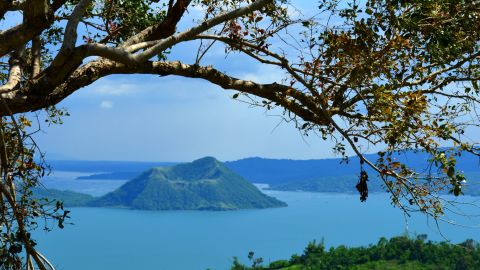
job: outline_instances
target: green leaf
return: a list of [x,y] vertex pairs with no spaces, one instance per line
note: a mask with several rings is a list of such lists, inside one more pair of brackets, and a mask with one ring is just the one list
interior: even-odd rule
[[479,86],[477,81],[472,81],[472,85],[475,90],[479,91],[479,89],[480,91]]
[[455,170],[456,169],[452,166],[448,168],[447,175],[448,177],[453,178],[454,176]]

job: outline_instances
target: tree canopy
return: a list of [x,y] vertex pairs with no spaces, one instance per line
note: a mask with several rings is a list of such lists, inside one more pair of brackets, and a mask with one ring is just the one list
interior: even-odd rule
[[323,242],[317,243],[313,242],[308,244],[302,255],[294,255],[288,260],[281,260],[272,262],[263,267],[263,258],[256,258],[253,252],[248,253],[248,258],[251,262],[251,267],[242,265],[236,257],[230,270],[259,270],[316,269],[320,270],[341,269],[361,270],[366,269],[409,269],[413,270],[448,269],[476,269],[480,267],[479,262],[480,251],[479,244],[472,239],[468,239],[462,243],[454,244],[447,242],[437,242],[427,241],[427,235],[419,235],[414,238],[404,236],[394,237],[388,240],[382,237],[376,244],[365,247],[350,247],[342,245],[335,247],[326,248]]
[[[22,20],[16,25],[3,24],[0,33],[0,113],[2,117],[0,139],[2,211],[0,225],[15,229],[18,234],[2,236],[4,254],[19,254],[22,246],[42,270],[47,266],[30,241],[26,224],[44,208],[29,200],[29,187],[34,186],[46,167],[34,162],[33,155],[36,145],[24,128],[31,124],[22,113],[46,109],[52,122],[58,122],[63,111],[55,109],[55,105],[76,91],[104,77],[114,74],[148,74],[166,76],[171,75],[203,79],[224,89],[237,91],[233,97],[270,110],[277,107],[284,109],[283,117],[307,134],[316,134],[322,139],[335,141],[334,151],[346,157],[346,149],[352,149],[360,157],[358,190],[363,201],[368,195],[368,174],[364,167],[372,169],[380,176],[395,205],[406,211],[422,211],[436,218],[444,214],[444,203],[439,195],[444,190],[460,196],[467,180],[456,168],[456,157],[466,152],[478,155],[478,147],[467,135],[478,131],[478,114],[480,65],[480,1],[447,0],[431,1],[374,0],[356,1],[321,0],[310,3],[316,15],[306,17],[295,11],[294,4],[287,0],[41,0],[0,1],[0,13],[3,20],[10,14],[18,14]],[[284,79],[266,84],[234,77],[202,61],[214,43],[223,45],[226,54],[237,53],[266,65],[278,67],[284,71]],[[432,169],[426,173],[418,172],[395,158],[395,152],[410,149],[429,153]],[[169,60],[169,50],[181,43],[191,43],[197,47],[195,60],[190,63]],[[201,12],[201,18],[191,28],[180,29],[179,24],[189,12]],[[377,160],[368,160],[363,154],[369,146],[383,147]],[[48,212],[61,224],[68,213],[58,214]],[[0,261],[9,267],[19,266],[18,260]]]

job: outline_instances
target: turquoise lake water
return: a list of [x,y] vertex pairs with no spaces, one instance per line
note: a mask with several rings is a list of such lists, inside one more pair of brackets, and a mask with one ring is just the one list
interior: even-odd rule
[[[421,215],[415,215],[407,220],[399,210],[388,205],[388,194],[371,194],[366,203],[360,203],[357,194],[333,194],[271,191],[267,193],[290,204],[285,208],[223,212],[191,211],[164,211],[160,212],[114,209],[86,208],[73,208],[71,214],[74,224],[48,233],[38,231],[35,235],[39,242],[39,249],[53,261],[59,270],[112,269],[118,270],[145,269],[228,269],[233,260],[233,256],[237,256],[243,261],[247,261],[246,256],[249,251],[253,251],[267,263],[279,259],[287,259],[294,253],[300,254],[309,241],[323,239],[327,246],[345,244],[349,246],[365,245],[376,242],[382,236],[389,237],[403,234],[407,231],[412,235],[424,233],[428,234],[430,239],[443,240],[435,223]],[[439,224],[443,235],[454,242],[459,242],[469,238],[480,240],[480,229]],[[475,218],[471,220],[457,217],[457,221],[464,225],[480,224]],[[470,214],[479,213],[478,208],[465,209]],[[475,200],[466,196],[463,200]]]

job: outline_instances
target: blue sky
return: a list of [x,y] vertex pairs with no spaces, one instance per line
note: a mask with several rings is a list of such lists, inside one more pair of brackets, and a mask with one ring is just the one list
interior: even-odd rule
[[[232,99],[233,91],[226,91],[204,81],[179,77],[161,78],[157,76],[135,75],[118,75],[103,79],[94,84],[79,91],[65,100],[58,106],[67,108],[71,116],[64,119],[64,124],[59,126],[44,127],[44,132],[37,136],[38,142],[51,158],[66,158],[96,160],[144,160],[167,161],[186,161],[208,155],[214,156],[222,160],[230,160],[253,156],[303,159],[327,157],[331,156],[330,146],[316,137],[302,137],[292,123],[285,123],[273,112],[266,113],[263,108],[252,108],[246,104]],[[244,74],[251,77],[263,74],[268,77],[269,72],[256,67],[255,75]]]
[[[307,159],[332,157],[331,144],[315,136],[303,137],[292,123],[281,122],[281,118],[277,116],[281,111],[266,112],[261,108],[252,108],[247,104],[232,99],[233,91],[225,91],[205,81],[178,77],[165,77],[141,75],[115,75],[100,80],[95,83],[76,92],[58,105],[67,109],[71,116],[64,119],[64,124],[60,126],[43,127],[43,133],[38,134],[36,138],[43,151],[47,152],[47,158],[57,159],[107,160],[166,161],[187,161],[208,155],[216,157],[221,160],[233,160],[253,156],[277,158]],[[280,80],[283,76],[281,71],[270,67],[266,67],[244,57],[232,54],[226,59],[223,47],[216,47],[204,58],[203,65],[213,65],[218,69],[239,77],[269,83]],[[181,60],[192,64],[197,47],[189,42],[175,48],[169,56],[169,60]],[[185,18],[178,30],[191,26],[192,18]],[[297,7],[305,5],[303,1]]]

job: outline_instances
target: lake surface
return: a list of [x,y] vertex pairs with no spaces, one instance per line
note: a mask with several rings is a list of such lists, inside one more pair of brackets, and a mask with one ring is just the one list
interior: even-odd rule
[[95,196],[100,196],[115,189],[124,184],[127,180],[98,180],[84,179],[80,180],[76,177],[83,176],[87,176],[93,174],[88,172],[81,172],[59,171],[54,171],[48,176],[42,179],[41,182],[42,185],[48,188],[54,188],[62,190],[69,190],[89,194]]
[[[39,243],[39,250],[54,262],[58,270],[113,269],[117,270],[148,269],[188,270],[229,269],[235,255],[246,263],[248,251],[253,251],[267,263],[279,259],[287,259],[294,253],[301,254],[309,241],[324,241],[327,247],[344,244],[350,246],[366,245],[377,242],[380,237],[390,237],[405,234],[428,234],[430,239],[443,241],[445,237],[454,242],[461,242],[468,238],[480,240],[480,228],[453,226],[442,223],[439,231],[435,222],[421,215],[405,218],[401,211],[390,206],[388,194],[371,194],[366,203],[360,203],[358,194],[344,194],[264,191],[268,194],[288,203],[288,207],[284,208],[222,212],[194,211],[146,211],[92,208],[73,208],[71,214],[73,225],[67,225],[64,230],[57,229],[48,233],[41,231],[36,232],[35,236]],[[117,180],[74,180],[78,175],[88,175],[88,173],[76,173],[58,172],[42,182],[47,187],[79,191],[98,196],[116,188],[125,182]],[[456,220],[463,225],[473,225],[480,224],[480,219],[455,216]],[[471,215],[480,213],[478,207],[464,207],[464,211]],[[462,201],[475,201],[477,198],[463,197]]]

